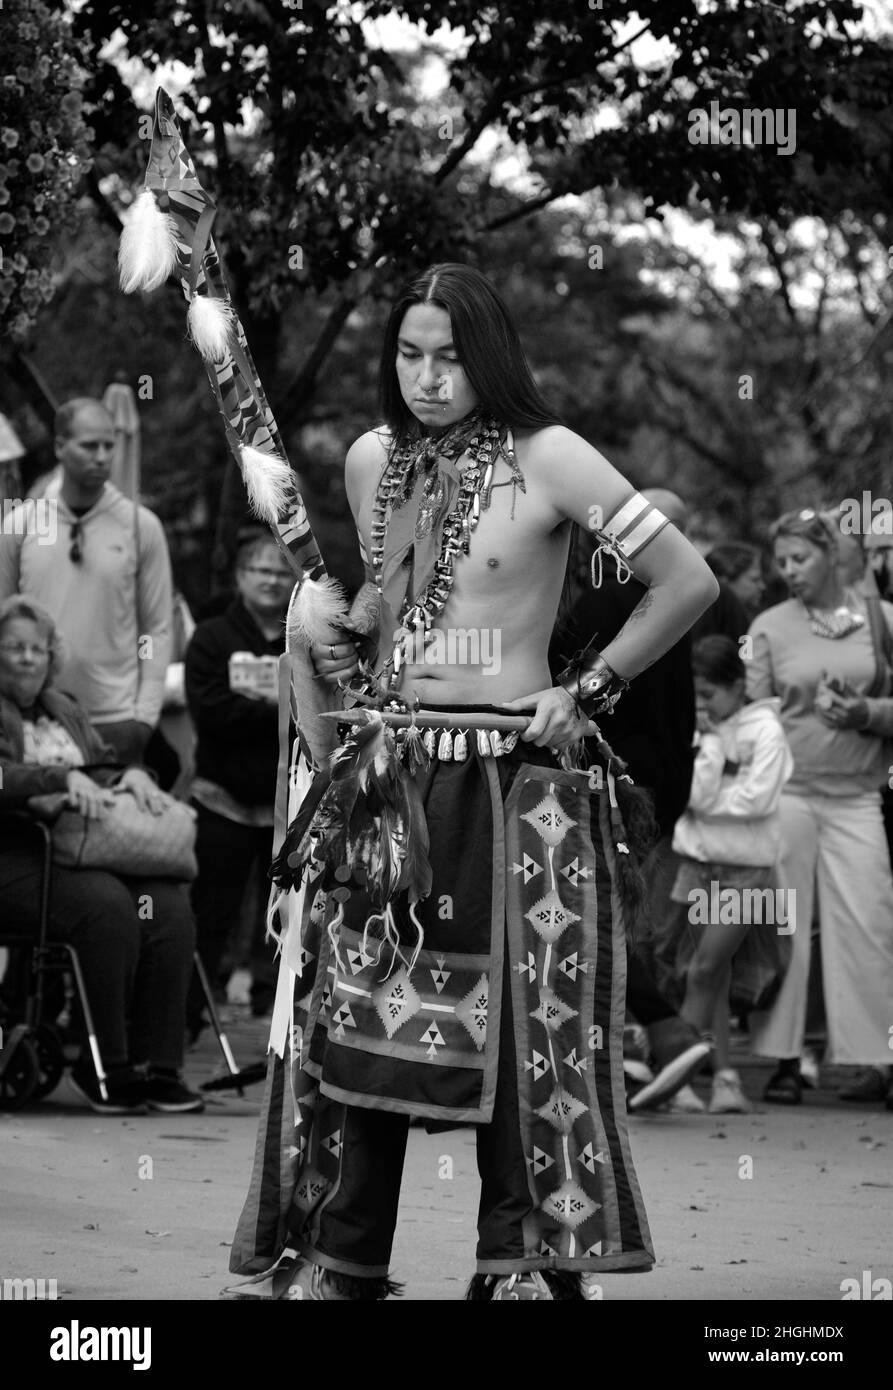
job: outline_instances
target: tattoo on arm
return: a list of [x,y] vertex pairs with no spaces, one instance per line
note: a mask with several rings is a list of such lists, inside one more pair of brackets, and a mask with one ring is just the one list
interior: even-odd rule
[[654,592],[653,588],[649,588],[643,596],[629,617],[628,622],[631,622],[645,614],[653,602],[654,596]]

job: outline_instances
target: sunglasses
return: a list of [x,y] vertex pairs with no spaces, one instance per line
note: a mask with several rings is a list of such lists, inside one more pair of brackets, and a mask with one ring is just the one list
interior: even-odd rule
[[80,518],[71,523],[71,534],[70,541],[69,558],[72,563],[77,564],[81,563],[82,559],[82,524]]

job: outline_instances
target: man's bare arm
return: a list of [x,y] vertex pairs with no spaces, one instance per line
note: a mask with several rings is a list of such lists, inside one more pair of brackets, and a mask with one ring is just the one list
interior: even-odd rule
[[[617,636],[601,652],[605,660],[622,678],[631,679],[652,664],[682,637],[718,594],[718,583],[700,554],[671,523],[667,523],[633,558],[630,566],[637,579],[646,585],[648,590]],[[601,530],[634,492],[631,484],[597,451],[579,436],[561,426],[540,431],[531,442],[531,474],[547,487],[557,523],[569,517],[587,531]],[[609,555],[604,555],[604,564],[614,564]]]

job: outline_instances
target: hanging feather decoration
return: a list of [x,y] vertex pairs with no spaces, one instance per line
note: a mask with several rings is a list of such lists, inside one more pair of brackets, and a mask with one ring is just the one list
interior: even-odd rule
[[244,444],[240,450],[240,460],[243,476],[251,507],[255,514],[274,528],[278,518],[284,511],[290,495],[294,490],[294,476],[290,465],[278,456]]
[[207,294],[195,293],[192,298],[187,313],[187,321],[192,339],[203,358],[210,363],[224,360],[228,349],[234,316],[232,306],[226,301]]
[[408,771],[412,774],[430,761],[425,748],[422,731],[414,724],[405,730],[402,746],[402,755]]
[[120,238],[118,254],[119,280],[123,292],[151,291],[159,287],[170,277],[177,265],[177,225],[173,218],[161,211],[151,190],[147,187],[137,198]]
[[287,627],[287,634],[290,647],[297,643],[306,646],[334,642],[340,636],[346,620],[347,608],[346,594],[340,582],[333,578],[326,576],[317,580],[306,578],[302,581],[290,608]]

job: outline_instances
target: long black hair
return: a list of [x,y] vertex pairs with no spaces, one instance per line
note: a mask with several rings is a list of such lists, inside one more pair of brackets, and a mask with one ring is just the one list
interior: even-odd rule
[[463,369],[485,412],[513,428],[538,428],[565,423],[541,395],[535,383],[517,332],[506,306],[490,281],[476,268],[460,263],[448,262],[434,265],[404,284],[392,308],[385,329],[379,373],[379,400],[382,417],[395,439],[413,437],[422,432],[422,426],[401,397],[396,368],[397,340],[406,311],[415,304],[430,304],[444,309],[450,317],[454,345]]

